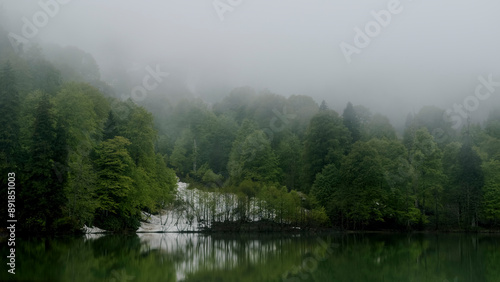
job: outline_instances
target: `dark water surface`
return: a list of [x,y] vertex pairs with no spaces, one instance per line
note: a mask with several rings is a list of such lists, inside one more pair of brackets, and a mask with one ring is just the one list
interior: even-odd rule
[[250,281],[442,281],[500,281],[500,235],[444,234],[338,234],[311,236],[229,235],[171,234],[112,235],[75,238],[60,238],[56,239],[36,238],[16,240],[16,275],[7,274],[7,244],[4,240],[1,245],[3,261],[1,280],[56,281]]

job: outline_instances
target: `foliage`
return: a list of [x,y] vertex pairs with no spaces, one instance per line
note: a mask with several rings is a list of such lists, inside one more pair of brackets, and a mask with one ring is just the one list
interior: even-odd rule
[[[469,229],[498,227],[500,222],[499,174],[500,148],[500,110],[493,110],[483,126],[467,124],[463,129],[462,139],[446,117],[445,111],[436,107],[423,107],[416,115],[409,114],[403,131],[397,132],[385,115],[374,114],[366,107],[348,103],[342,115],[329,108],[324,100],[319,106],[310,96],[294,95],[287,98],[265,90],[258,93],[250,87],[235,88],[227,97],[212,105],[199,98],[172,101],[165,95],[151,95],[145,101],[121,100],[111,97],[115,91],[122,91],[134,83],[125,80],[113,87],[100,80],[99,68],[91,55],[77,48],[50,46],[44,51],[37,45],[23,46],[18,54],[0,42],[0,120],[3,126],[0,132],[0,173],[16,171],[20,203],[20,231],[59,232],[63,229],[77,229],[85,224],[94,225],[116,231],[136,230],[139,226],[142,212],[156,213],[173,206],[191,222],[196,218],[205,226],[218,221],[241,223],[260,221],[279,226],[298,226],[314,228],[329,225],[337,228],[358,229]],[[192,199],[181,201],[176,193],[177,176],[192,184]],[[2,178],[2,193],[6,194],[6,181]],[[195,207],[194,198],[199,199],[200,207]]]

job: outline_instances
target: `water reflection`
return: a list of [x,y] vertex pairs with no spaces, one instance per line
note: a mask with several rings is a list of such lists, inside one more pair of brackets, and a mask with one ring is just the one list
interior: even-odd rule
[[[18,239],[16,254],[17,261],[15,278],[3,270],[0,280],[57,281],[442,281],[500,281],[500,236],[454,234],[431,235],[427,234],[406,235],[390,234],[342,234],[314,236],[226,235],[177,234],[162,234],[114,235],[51,239],[44,238]],[[2,255],[7,253],[6,243],[2,242]]]

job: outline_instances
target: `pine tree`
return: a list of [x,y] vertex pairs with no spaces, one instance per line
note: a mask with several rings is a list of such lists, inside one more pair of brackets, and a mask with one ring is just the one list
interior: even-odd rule
[[116,118],[112,111],[109,111],[108,117],[104,125],[103,140],[113,139],[114,137],[119,135],[119,132],[117,127],[118,125]]

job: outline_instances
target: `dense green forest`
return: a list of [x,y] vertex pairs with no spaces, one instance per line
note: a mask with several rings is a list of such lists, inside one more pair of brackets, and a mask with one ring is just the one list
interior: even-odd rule
[[[15,51],[7,41],[0,41],[0,146],[1,194],[7,196],[7,174],[14,171],[16,180],[16,212],[21,232],[74,232],[85,224],[115,231],[136,230],[140,224],[142,211],[152,213],[181,204],[175,200],[176,177],[203,191],[236,196],[235,203],[226,205],[223,213],[217,214],[216,202],[207,205],[202,219],[223,222],[273,221],[281,225],[359,230],[377,229],[406,230],[436,229],[441,230],[468,230],[500,228],[500,107],[482,124],[467,123],[459,130],[453,129],[443,110],[432,106],[422,108],[418,113],[408,115],[404,129],[396,131],[386,117],[363,106],[348,103],[341,114],[307,96],[295,95],[287,98],[270,92],[257,93],[250,87],[236,88],[220,102],[210,104],[200,99],[186,99],[172,104],[167,95],[150,95],[144,101],[120,100],[112,87],[101,81],[98,67],[92,56],[74,47],[52,47],[47,51],[36,45]],[[4,208],[1,213],[4,223],[8,215]],[[5,31],[1,31],[0,38],[6,38]]]

